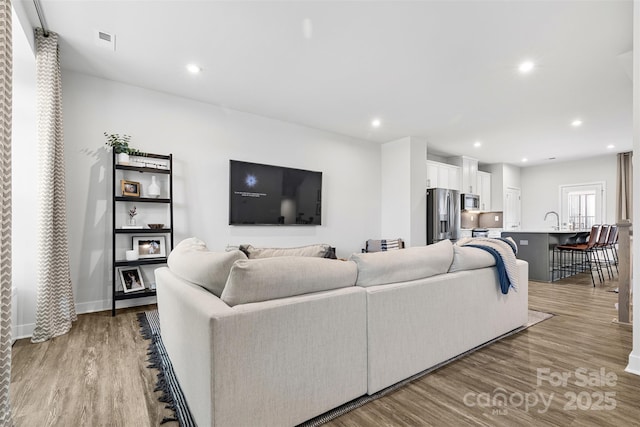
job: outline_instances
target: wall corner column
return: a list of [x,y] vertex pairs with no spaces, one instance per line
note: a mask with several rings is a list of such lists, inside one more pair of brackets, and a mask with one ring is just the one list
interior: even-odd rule
[[407,246],[421,246],[426,244],[426,164],[427,144],[426,140],[415,137],[407,137],[382,144],[381,149],[381,233],[380,238],[401,238],[405,240]]
[[[640,183],[638,185],[637,174],[640,170],[640,43],[634,43],[633,50],[633,152],[634,150],[633,163],[634,174],[633,197],[634,202],[633,209],[633,216],[635,222],[640,218]],[[632,335],[632,351],[629,356],[626,371],[640,376],[640,274],[635,274],[632,279],[633,295],[632,324],[633,322]],[[633,7],[633,40],[640,40],[640,0],[634,0]],[[640,240],[637,234],[633,241],[633,265],[640,266]]]

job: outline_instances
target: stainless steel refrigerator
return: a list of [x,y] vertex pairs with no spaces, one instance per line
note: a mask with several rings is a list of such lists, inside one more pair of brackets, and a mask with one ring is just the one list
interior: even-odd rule
[[443,240],[449,239],[453,241],[458,240],[460,229],[460,191],[440,188],[431,188],[427,190],[427,244],[431,244]]

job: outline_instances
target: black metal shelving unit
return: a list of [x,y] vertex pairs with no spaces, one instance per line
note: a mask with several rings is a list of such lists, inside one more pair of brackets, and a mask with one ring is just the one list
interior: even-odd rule
[[[112,317],[116,314],[116,301],[152,296],[156,296],[156,291],[148,288],[139,291],[126,293],[121,290],[117,290],[118,276],[118,268],[127,267],[166,264],[168,258],[150,258],[128,261],[116,258],[117,247],[116,241],[117,235],[130,235],[130,236],[150,234],[163,234],[169,237],[169,245],[166,249],[167,256],[174,246],[173,213],[173,171],[172,154],[165,155],[146,153],[142,156],[149,159],[168,160],[168,169],[163,169],[152,167],[145,167],[117,164],[115,151],[112,156],[112,275]],[[116,209],[118,204],[123,202],[166,204],[169,211],[169,227],[160,229],[139,229],[117,228],[116,219]],[[159,198],[137,197],[116,195],[120,187],[117,182],[117,170],[123,171],[130,177],[133,173],[164,174],[168,175],[169,193],[169,198]]]

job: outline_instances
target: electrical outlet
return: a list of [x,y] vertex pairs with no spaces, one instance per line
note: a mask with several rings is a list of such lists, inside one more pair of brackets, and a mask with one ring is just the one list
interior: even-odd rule
[[495,223],[496,222],[499,222],[499,217],[497,214],[494,218]]
[[474,216],[471,216],[470,219],[472,222],[474,220]]
[[523,246],[528,245],[528,240],[520,240],[520,245]]

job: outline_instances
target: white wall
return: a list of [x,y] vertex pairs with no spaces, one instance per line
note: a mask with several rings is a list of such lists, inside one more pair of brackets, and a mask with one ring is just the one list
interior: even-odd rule
[[[380,229],[380,147],[376,144],[236,111],[63,70],[63,93],[67,196],[71,273],[78,312],[106,309],[110,307],[111,287],[111,154],[105,150],[103,132],[129,134],[133,136],[131,145],[143,151],[174,154],[175,242],[195,235],[204,240],[212,250],[223,250],[228,245],[250,243],[259,246],[293,246],[324,242],[337,247],[338,256],[345,257],[360,250],[366,239],[378,234]],[[232,159],[323,171],[323,201],[322,226],[299,227],[228,226],[228,159]],[[31,325],[35,320],[35,295],[29,284],[20,283],[21,306],[26,308],[20,322]],[[35,241],[33,237],[15,250],[15,261],[29,259],[31,276],[35,266],[28,243]],[[33,162],[24,159],[16,164],[15,173],[33,174]],[[24,213],[33,212],[35,201],[16,205]],[[16,231],[33,229],[35,221],[25,217],[25,227],[13,227]],[[33,200],[34,188],[28,180],[26,195]]]
[[492,210],[497,211],[503,211],[504,202],[503,197],[504,199],[504,164],[500,163],[498,164],[491,164],[486,166],[486,171],[491,173],[491,204]]
[[415,137],[406,137],[401,139],[383,144],[381,148],[382,163],[381,174],[381,220],[380,235],[371,236],[371,238],[403,238],[408,246],[426,245],[426,163],[427,145],[426,141]]
[[[17,318],[18,329],[14,331],[14,338],[31,335],[35,318],[36,282],[36,260],[34,245],[38,238],[37,227],[37,190],[38,186],[37,173],[36,83],[35,59],[31,46],[33,40],[29,41],[14,13],[13,48],[14,52],[13,65],[13,97],[12,156],[12,271],[13,286],[18,289]],[[33,39],[32,32],[28,34]]]
[[568,162],[555,163],[546,165],[526,167],[520,169],[522,212],[522,229],[545,228],[555,224],[551,218],[545,223],[544,214],[549,211],[555,211],[560,213],[560,199],[559,186],[586,183],[601,182],[605,183],[606,198],[603,202],[605,206],[605,223],[615,223],[616,160],[616,155],[612,154]]
[[519,167],[508,164],[503,164],[503,193],[508,188],[516,188],[521,189],[521,168]]

